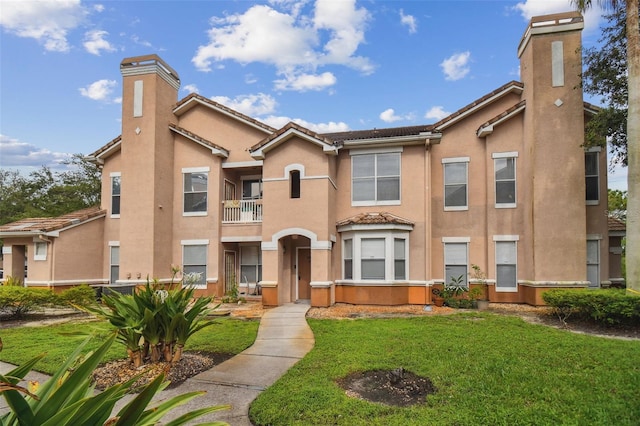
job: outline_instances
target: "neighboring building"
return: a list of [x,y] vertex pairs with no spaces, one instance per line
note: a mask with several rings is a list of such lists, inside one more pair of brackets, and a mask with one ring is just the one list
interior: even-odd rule
[[39,225],[36,219],[0,226],[5,246],[5,277],[18,269],[30,249],[28,285],[61,287],[84,282],[92,284],[133,285],[145,282],[147,277],[169,281],[171,265],[179,265],[187,272],[200,272],[199,293],[222,296],[235,281],[245,293],[261,292],[264,305],[276,305],[307,298],[313,306],[328,306],[336,302],[360,304],[430,304],[432,287],[460,276],[468,283],[474,263],[486,273],[490,301],[542,304],[541,292],[553,287],[598,287],[611,281],[607,214],[606,151],[583,149],[585,121],[598,109],[584,102],[580,87],[582,17],[576,12],[533,18],[518,47],[523,82],[510,82],[435,124],[319,135],[292,122],[278,130],[194,93],[176,103],[180,81],[177,73],[156,55],[124,59],[120,65],[123,78],[122,134],[89,156],[102,170],[102,207],[61,218],[60,229]]

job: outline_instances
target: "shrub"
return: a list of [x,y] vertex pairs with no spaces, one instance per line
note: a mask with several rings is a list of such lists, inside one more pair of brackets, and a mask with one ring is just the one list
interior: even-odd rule
[[54,301],[56,297],[53,293],[45,289],[35,289],[23,287],[0,285],[0,313],[11,318],[20,318],[26,314],[44,306],[51,305]]
[[[206,318],[210,311],[209,306],[212,299],[208,297],[193,298],[195,288],[187,282],[191,277],[187,274],[184,285],[180,282],[177,286],[172,282],[166,286],[155,281],[151,283],[148,279],[145,286],[130,295],[113,292],[102,296],[102,301],[106,309],[95,307],[85,306],[86,310],[106,319],[118,329],[118,340],[126,346],[128,356],[135,367],[141,366],[149,356],[151,363],[163,359],[168,362],[179,362],[185,343],[194,333],[205,327],[212,325],[214,321],[207,321]],[[174,270],[174,278],[178,271]]]
[[640,323],[640,296],[627,295],[624,290],[611,289],[605,290],[597,290],[581,289],[575,290],[559,289],[545,292],[542,296],[544,301],[553,308],[561,321],[566,325],[566,321],[569,317],[573,317],[585,320],[590,320],[610,326],[615,325],[636,324]]
[[96,299],[96,293],[94,289],[84,283],[83,285],[73,287],[64,291],[57,296],[56,304],[77,307],[87,306],[95,303]]
[[[160,403],[157,407],[147,408],[153,396],[168,385],[162,374],[143,388],[140,392],[113,417],[111,417],[115,404],[129,392],[138,377],[106,389],[94,396],[91,381],[91,374],[114,341],[114,334],[94,352],[82,357],[81,352],[88,339],[78,347],[71,357],[44,384],[31,384],[28,389],[18,385],[41,357],[37,357],[4,375],[0,375],[0,391],[6,400],[10,411],[0,417],[0,424],[9,426],[72,425],[156,425],[169,411],[206,392],[198,391],[176,396]],[[198,409],[187,413],[167,424],[181,425],[205,414],[229,408],[225,406],[217,406]]]
[[22,287],[23,285],[23,280],[15,276],[9,276],[4,280],[3,285],[6,286],[18,286]]

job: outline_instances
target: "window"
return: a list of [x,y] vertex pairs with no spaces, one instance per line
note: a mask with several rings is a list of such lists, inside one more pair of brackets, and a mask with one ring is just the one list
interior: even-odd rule
[[41,261],[46,260],[47,258],[47,243],[45,242],[35,242],[34,245],[34,260]]
[[343,242],[343,261],[344,267],[343,265],[344,270],[343,275],[344,279],[349,279],[347,280],[353,279],[353,239],[345,239]]
[[300,171],[298,170],[293,170],[291,171],[290,172],[290,198],[295,199],[300,198]]
[[598,162],[599,156],[599,152],[585,152],[585,173],[586,195],[587,204],[597,204],[599,200],[599,167]]
[[400,152],[384,152],[382,153],[354,154],[352,157],[352,202],[354,205],[391,204],[398,204],[400,200]]
[[599,240],[595,239],[588,239],[587,242],[587,280],[590,282],[589,287],[592,288],[596,288],[600,287],[600,280],[599,271],[600,258],[599,253],[600,245]]
[[468,277],[467,275],[468,271],[467,248],[468,242],[444,242],[444,249],[445,271],[445,285],[451,284],[455,279],[456,281],[462,278],[462,282],[464,285],[468,285]]
[[207,209],[208,168],[195,168],[191,169],[183,169],[184,195],[184,213],[188,215],[206,215]]
[[255,245],[241,247],[240,264],[240,270],[241,276],[239,282],[243,284],[258,284],[262,279],[261,250],[259,246]]
[[444,168],[444,210],[468,210],[467,190],[468,170],[468,158],[451,158],[442,160]]
[[405,239],[395,238],[394,241],[394,279],[399,280],[406,280],[406,258],[405,254],[406,248],[406,243]]
[[517,250],[516,241],[496,241],[495,245],[496,255],[496,291],[509,292],[513,292],[517,291]]
[[194,279],[190,281],[196,288],[206,288],[207,257],[207,244],[193,243],[189,243],[185,244],[183,241],[183,272],[185,276],[192,274]]
[[120,246],[110,246],[110,283],[115,284],[119,278],[119,268]]
[[121,184],[121,177],[119,173],[117,174],[111,174],[111,216],[119,217],[120,213]]
[[346,234],[343,238],[343,278],[347,280],[366,280],[383,281],[406,280],[408,275],[408,264],[406,254],[408,250],[408,234],[393,232],[358,232]]
[[516,159],[517,153],[502,153],[500,154],[493,154],[494,161],[495,181],[495,203],[497,208],[512,207],[516,207]]
[[365,280],[385,280],[385,238],[363,238],[361,241],[361,278]]
[[252,177],[250,178],[243,178],[242,183],[242,200],[257,200],[262,199],[262,183],[261,179]]

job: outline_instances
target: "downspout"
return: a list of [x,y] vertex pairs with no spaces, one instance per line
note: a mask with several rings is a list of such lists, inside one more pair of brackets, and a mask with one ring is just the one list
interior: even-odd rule
[[53,241],[50,239],[41,234],[38,235],[39,240],[40,240],[47,243],[47,251],[49,248],[49,244],[51,247],[51,255],[49,263],[49,279],[47,283],[47,286],[50,290],[53,282],[54,272],[54,258]]
[[430,154],[431,141],[428,137],[425,141],[425,164],[424,168],[425,178],[425,220],[425,246],[426,250],[425,269],[425,305],[429,304],[430,284],[431,260],[432,256],[431,247],[431,203],[432,193],[430,182],[431,181]]

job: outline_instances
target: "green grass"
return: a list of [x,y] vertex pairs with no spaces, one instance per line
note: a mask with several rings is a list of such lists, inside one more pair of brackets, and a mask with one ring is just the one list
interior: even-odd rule
[[[526,323],[518,318],[484,313],[402,319],[308,320],[316,337],[316,347],[252,404],[250,414],[252,421],[259,425],[489,425],[637,425],[640,411],[640,342],[616,340],[582,335]],[[408,408],[397,408],[350,398],[334,382],[352,372],[399,367],[430,378],[439,390],[421,405]]]
[[[0,337],[3,343],[3,348],[0,354],[0,360],[18,365],[43,353],[48,354],[36,366],[36,370],[49,374],[53,373],[89,333],[96,335],[87,346],[87,350],[93,350],[99,347],[106,337],[113,329],[106,320],[77,323],[66,323],[52,326],[7,328],[0,330]],[[256,336],[259,322],[255,321],[229,318],[218,318],[215,324],[200,331],[193,335],[187,343],[185,350],[200,350],[204,351],[236,354],[253,344]],[[128,357],[124,345],[120,344],[113,344],[103,362]]]

